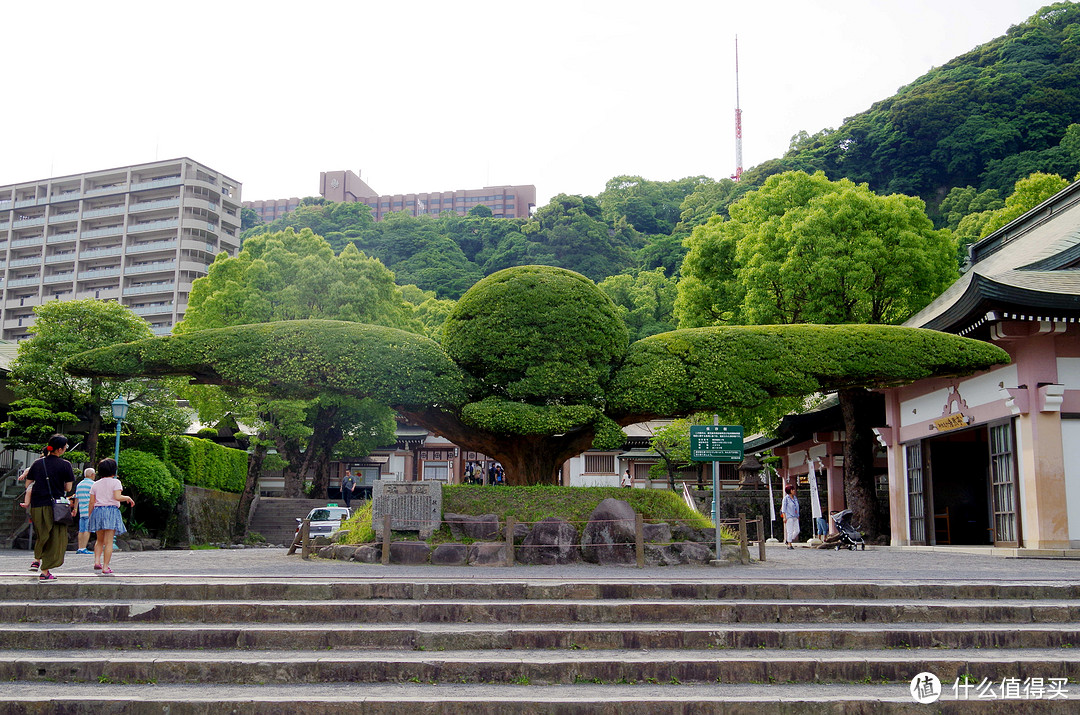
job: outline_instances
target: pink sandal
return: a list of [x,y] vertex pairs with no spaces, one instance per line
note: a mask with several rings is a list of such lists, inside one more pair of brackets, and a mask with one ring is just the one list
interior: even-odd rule
[[102,565],[100,564],[94,564],[94,567],[93,565],[94,570],[100,570],[102,569]]
[[109,567],[104,567],[101,572],[102,575],[114,575],[113,570]]

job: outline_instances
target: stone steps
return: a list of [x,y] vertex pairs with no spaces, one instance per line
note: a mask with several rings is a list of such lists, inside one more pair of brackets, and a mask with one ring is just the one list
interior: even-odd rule
[[[957,677],[1071,679],[1072,702],[1042,701],[1039,712],[1075,712],[1080,676],[1080,586],[1068,583],[859,583],[799,584],[679,580],[675,578],[651,579],[636,575],[615,581],[556,579],[340,578],[260,579],[74,576],[47,584],[7,575],[0,593],[0,713],[97,712],[150,713],[283,712],[422,713],[715,713],[816,712],[831,713],[926,712],[907,691],[914,674],[931,671],[950,687]],[[1012,712],[1017,702],[951,702],[945,697],[945,712]]]
[[433,651],[500,649],[557,649],[580,650],[615,649],[808,649],[971,649],[1080,648],[1080,628],[1073,625],[994,624],[976,627],[946,624],[922,624],[915,628],[904,624],[822,625],[786,624],[781,630],[774,624],[680,625],[656,623],[613,624],[606,627],[590,624],[553,624],[508,626],[500,624],[408,624],[355,628],[339,622],[267,625],[258,622],[217,624],[83,623],[71,629],[56,629],[52,623],[24,623],[17,627],[0,626],[0,649],[37,648],[47,649],[106,648],[189,649],[204,648],[277,649],[383,649]]
[[326,499],[297,499],[278,497],[260,497],[248,527],[250,531],[258,532],[271,544],[291,544],[296,528],[296,518],[304,518],[312,508],[324,506],[328,503]]

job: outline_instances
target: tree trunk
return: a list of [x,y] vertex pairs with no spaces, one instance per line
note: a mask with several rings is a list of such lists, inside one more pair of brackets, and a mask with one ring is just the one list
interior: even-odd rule
[[256,439],[254,449],[250,458],[244,488],[234,514],[234,535],[242,535],[246,533],[248,526],[248,516],[251,504],[254,499],[263,465],[267,452],[266,434],[260,431]]
[[318,498],[328,498],[328,491],[330,475],[329,465],[331,456],[336,445],[340,442],[344,435],[336,423],[339,413],[339,409],[335,407],[319,407],[315,416],[312,436],[308,439],[308,445],[305,456],[305,463],[311,465],[312,473],[312,495]]
[[98,460],[97,456],[99,437],[102,423],[102,419],[99,411],[95,409],[91,409],[88,421],[88,428],[85,449],[89,463],[93,466],[97,464]]
[[300,448],[298,439],[286,439],[276,434],[275,442],[278,452],[287,462],[288,467],[283,476],[284,481],[283,496],[290,498],[300,498],[304,496],[303,488],[306,465]]
[[557,486],[560,467],[565,460],[591,448],[596,432],[591,426],[560,435],[502,435],[465,425],[452,414],[438,410],[410,412],[400,408],[395,408],[401,415],[412,423],[426,428],[442,436],[464,449],[481,452],[503,464],[507,484],[512,486],[545,484]]
[[857,525],[867,542],[880,536],[880,526],[878,518],[878,503],[873,471],[876,448],[876,438],[871,425],[872,394],[861,387],[839,390],[838,395],[844,422],[846,437],[844,445],[844,491],[847,507],[853,511],[853,524]]

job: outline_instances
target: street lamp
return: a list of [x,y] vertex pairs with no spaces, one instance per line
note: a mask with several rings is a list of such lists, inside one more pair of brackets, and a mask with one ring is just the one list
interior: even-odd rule
[[113,418],[116,420],[116,428],[114,458],[118,463],[119,459],[120,439],[121,427],[127,415],[129,404],[123,396],[119,396],[111,404]]

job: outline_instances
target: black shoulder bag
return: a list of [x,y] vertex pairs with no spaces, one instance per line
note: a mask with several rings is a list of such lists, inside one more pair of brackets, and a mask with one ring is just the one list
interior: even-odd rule
[[54,523],[69,526],[74,525],[74,517],[73,517],[70,503],[65,499],[61,502],[56,499],[52,489],[51,480],[46,467],[47,463],[47,457],[42,457],[43,470],[45,473],[46,481],[52,502],[53,516]]

